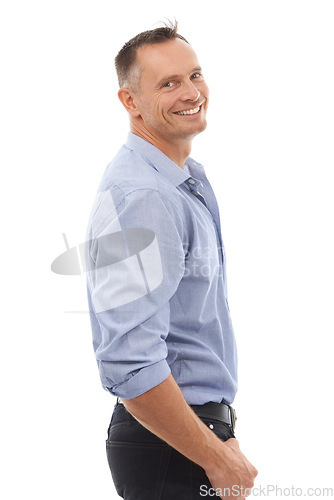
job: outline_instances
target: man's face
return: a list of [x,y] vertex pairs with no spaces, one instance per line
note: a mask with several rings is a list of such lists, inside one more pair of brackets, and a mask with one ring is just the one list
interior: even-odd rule
[[146,45],[139,48],[137,52],[137,59],[141,72],[138,92],[135,98],[139,112],[138,120],[142,120],[141,124],[149,133],[162,138],[166,141],[173,142],[180,140],[187,140],[206,129],[206,114],[208,103],[208,88],[204,80],[196,54],[190,45],[179,39],[175,39],[154,45]]

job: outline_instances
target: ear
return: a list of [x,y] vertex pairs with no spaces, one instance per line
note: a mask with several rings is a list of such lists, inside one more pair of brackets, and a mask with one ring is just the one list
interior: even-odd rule
[[136,117],[140,116],[140,112],[137,103],[137,97],[135,93],[131,90],[128,88],[124,87],[119,89],[118,93],[118,97],[121,102],[125,108],[132,117]]

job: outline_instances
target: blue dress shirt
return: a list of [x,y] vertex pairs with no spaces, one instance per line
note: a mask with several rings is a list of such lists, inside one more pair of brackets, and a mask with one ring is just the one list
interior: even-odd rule
[[189,157],[183,170],[157,148],[130,132],[127,141],[104,172],[91,213],[87,230],[85,251],[87,282],[87,292],[94,348],[103,387],[117,397],[128,399],[138,396],[161,383],[172,373],[188,404],[203,404],[210,401],[232,403],[237,389],[237,357],[235,340],[227,299],[225,256],[221,233],[218,205],[213,191],[202,166]]

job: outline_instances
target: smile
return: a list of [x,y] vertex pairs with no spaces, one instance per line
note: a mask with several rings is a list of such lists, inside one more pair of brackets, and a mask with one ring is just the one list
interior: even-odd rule
[[182,115],[191,115],[199,113],[201,109],[201,107],[203,103],[202,103],[197,107],[192,109],[176,112],[173,114]]

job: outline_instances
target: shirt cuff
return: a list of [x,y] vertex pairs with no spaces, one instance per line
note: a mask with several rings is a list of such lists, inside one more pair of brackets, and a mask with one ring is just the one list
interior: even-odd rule
[[139,396],[163,382],[171,374],[171,370],[165,358],[155,364],[142,368],[128,380],[111,388],[107,387],[107,390],[112,394],[120,398],[129,399]]

